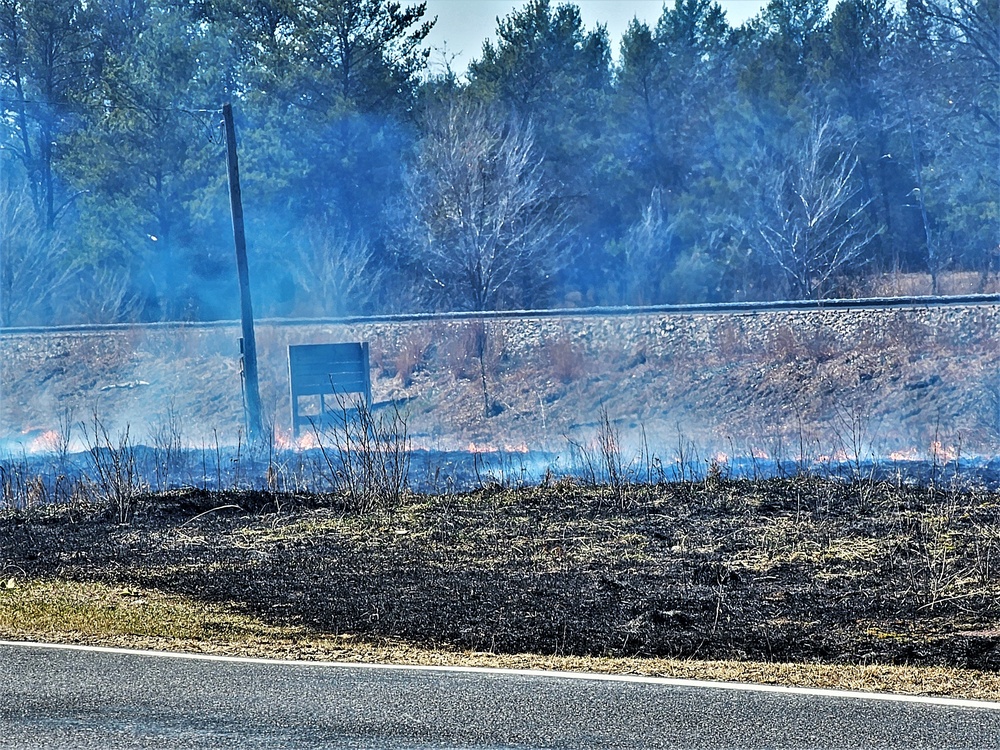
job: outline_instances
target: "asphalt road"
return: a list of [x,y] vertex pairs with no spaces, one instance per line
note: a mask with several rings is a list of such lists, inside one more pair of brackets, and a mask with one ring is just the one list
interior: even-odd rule
[[1000,748],[1000,706],[922,703],[814,693],[725,688],[656,681],[622,681],[490,671],[453,671],[187,658],[8,644],[0,644],[0,748],[103,748],[368,748],[373,749],[478,748],[834,748]]

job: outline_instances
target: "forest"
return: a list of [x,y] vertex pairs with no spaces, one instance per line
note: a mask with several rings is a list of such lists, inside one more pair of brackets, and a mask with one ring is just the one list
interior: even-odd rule
[[574,4],[530,0],[497,21],[496,34],[463,71],[425,42],[434,21],[423,5],[378,0],[0,0],[0,326],[235,319],[239,306],[220,108],[231,101],[235,112],[255,314],[273,317],[318,317],[420,311],[513,309],[841,297],[881,293],[877,280],[899,274],[925,274],[932,294],[947,274],[967,273],[985,290],[1000,271],[1000,3],[996,0],[773,0],[755,17],[735,28],[712,0],[673,0],[654,26],[634,21],[619,40],[601,26],[587,28]]

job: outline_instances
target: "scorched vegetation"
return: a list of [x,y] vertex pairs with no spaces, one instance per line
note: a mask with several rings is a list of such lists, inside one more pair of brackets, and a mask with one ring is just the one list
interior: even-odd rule
[[[364,658],[477,659],[571,659],[622,669],[670,672],[670,664],[725,660],[760,669],[760,663],[843,666],[845,677],[871,668],[869,687],[893,673],[890,665],[992,671],[999,667],[1000,494],[951,481],[946,485],[915,486],[902,481],[840,480],[801,475],[778,479],[736,480],[716,471],[701,480],[610,486],[553,478],[533,487],[509,487],[492,480],[471,493],[406,494],[395,503],[361,511],[348,493],[276,493],[263,488],[216,491],[189,489],[143,494],[128,525],[116,516],[114,503],[76,502],[5,511],[0,518],[0,634],[7,637],[142,643],[188,648]],[[895,688],[998,697],[1000,690],[986,675],[978,688],[947,686],[955,673],[935,686],[906,683]],[[782,680],[781,670],[776,667],[756,678]],[[74,602],[100,616],[83,617]]]

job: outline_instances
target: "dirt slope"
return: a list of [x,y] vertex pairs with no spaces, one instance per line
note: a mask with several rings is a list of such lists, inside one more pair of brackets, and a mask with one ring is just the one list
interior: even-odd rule
[[[817,458],[860,451],[928,458],[936,450],[944,455],[995,454],[1000,440],[1000,309],[981,307],[903,311],[831,311],[730,316],[644,315],[625,318],[573,317],[516,321],[341,325],[258,326],[262,399],[280,440],[288,438],[287,345],[296,343],[365,340],[371,342],[373,391],[376,402],[404,404],[416,445],[434,448],[525,445],[559,451],[591,439],[604,409],[630,447],[644,442],[664,460],[692,450],[703,460],[719,453]],[[188,442],[236,439],[242,417],[236,326],[213,328],[135,328],[104,334],[0,335],[0,437],[30,448],[45,447],[62,421],[78,422],[97,413],[109,424],[127,425],[140,441],[174,419]],[[477,354],[479,342],[486,342],[482,368]]]

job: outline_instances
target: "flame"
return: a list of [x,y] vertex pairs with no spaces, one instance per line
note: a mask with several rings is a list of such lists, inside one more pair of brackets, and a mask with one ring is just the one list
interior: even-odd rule
[[920,453],[914,446],[903,450],[893,451],[888,454],[888,458],[893,461],[918,461],[921,457]]
[[[38,453],[48,453],[56,451],[59,448],[61,440],[60,435],[57,431],[49,429],[50,430],[43,430],[38,434],[31,438],[26,447],[26,451],[33,454]],[[26,437],[36,430],[27,429],[22,432]]]
[[319,443],[314,432],[305,432],[297,438],[293,437],[290,431],[280,430],[276,430],[274,436],[275,447],[281,450],[288,450],[292,451],[307,450],[319,447]]
[[930,451],[934,461],[944,463],[957,459],[959,455],[958,450],[952,446],[945,446],[939,441],[932,441],[930,445]]
[[530,452],[528,445],[523,441],[516,444],[505,444],[503,448],[504,451],[510,453],[515,453],[526,454]]
[[725,453],[720,451],[714,455],[713,459],[715,463],[720,464],[728,464],[729,460],[729,456]]
[[470,453],[477,454],[490,453],[494,453],[498,451],[497,447],[487,443],[480,444],[470,441],[466,449]]
[[[496,454],[500,453],[515,454],[529,454],[532,450],[525,441],[505,443],[477,442],[471,441],[464,445],[453,445],[447,449],[464,450],[472,454]],[[299,451],[320,448],[320,442],[314,431],[303,432],[298,438],[294,438],[289,430],[277,430],[274,435],[275,447],[280,450]],[[429,445],[419,442],[415,442],[410,445],[410,451],[441,449],[439,445],[434,449]]]
[[822,454],[815,457],[815,462],[818,464],[841,463],[854,460],[857,458],[848,455],[844,449],[840,449],[830,454]]
[[315,432],[308,432],[299,437],[295,444],[298,450],[305,450],[314,449],[320,447],[320,442]]
[[751,457],[760,460],[766,460],[771,457],[764,451],[756,448],[750,450]]

